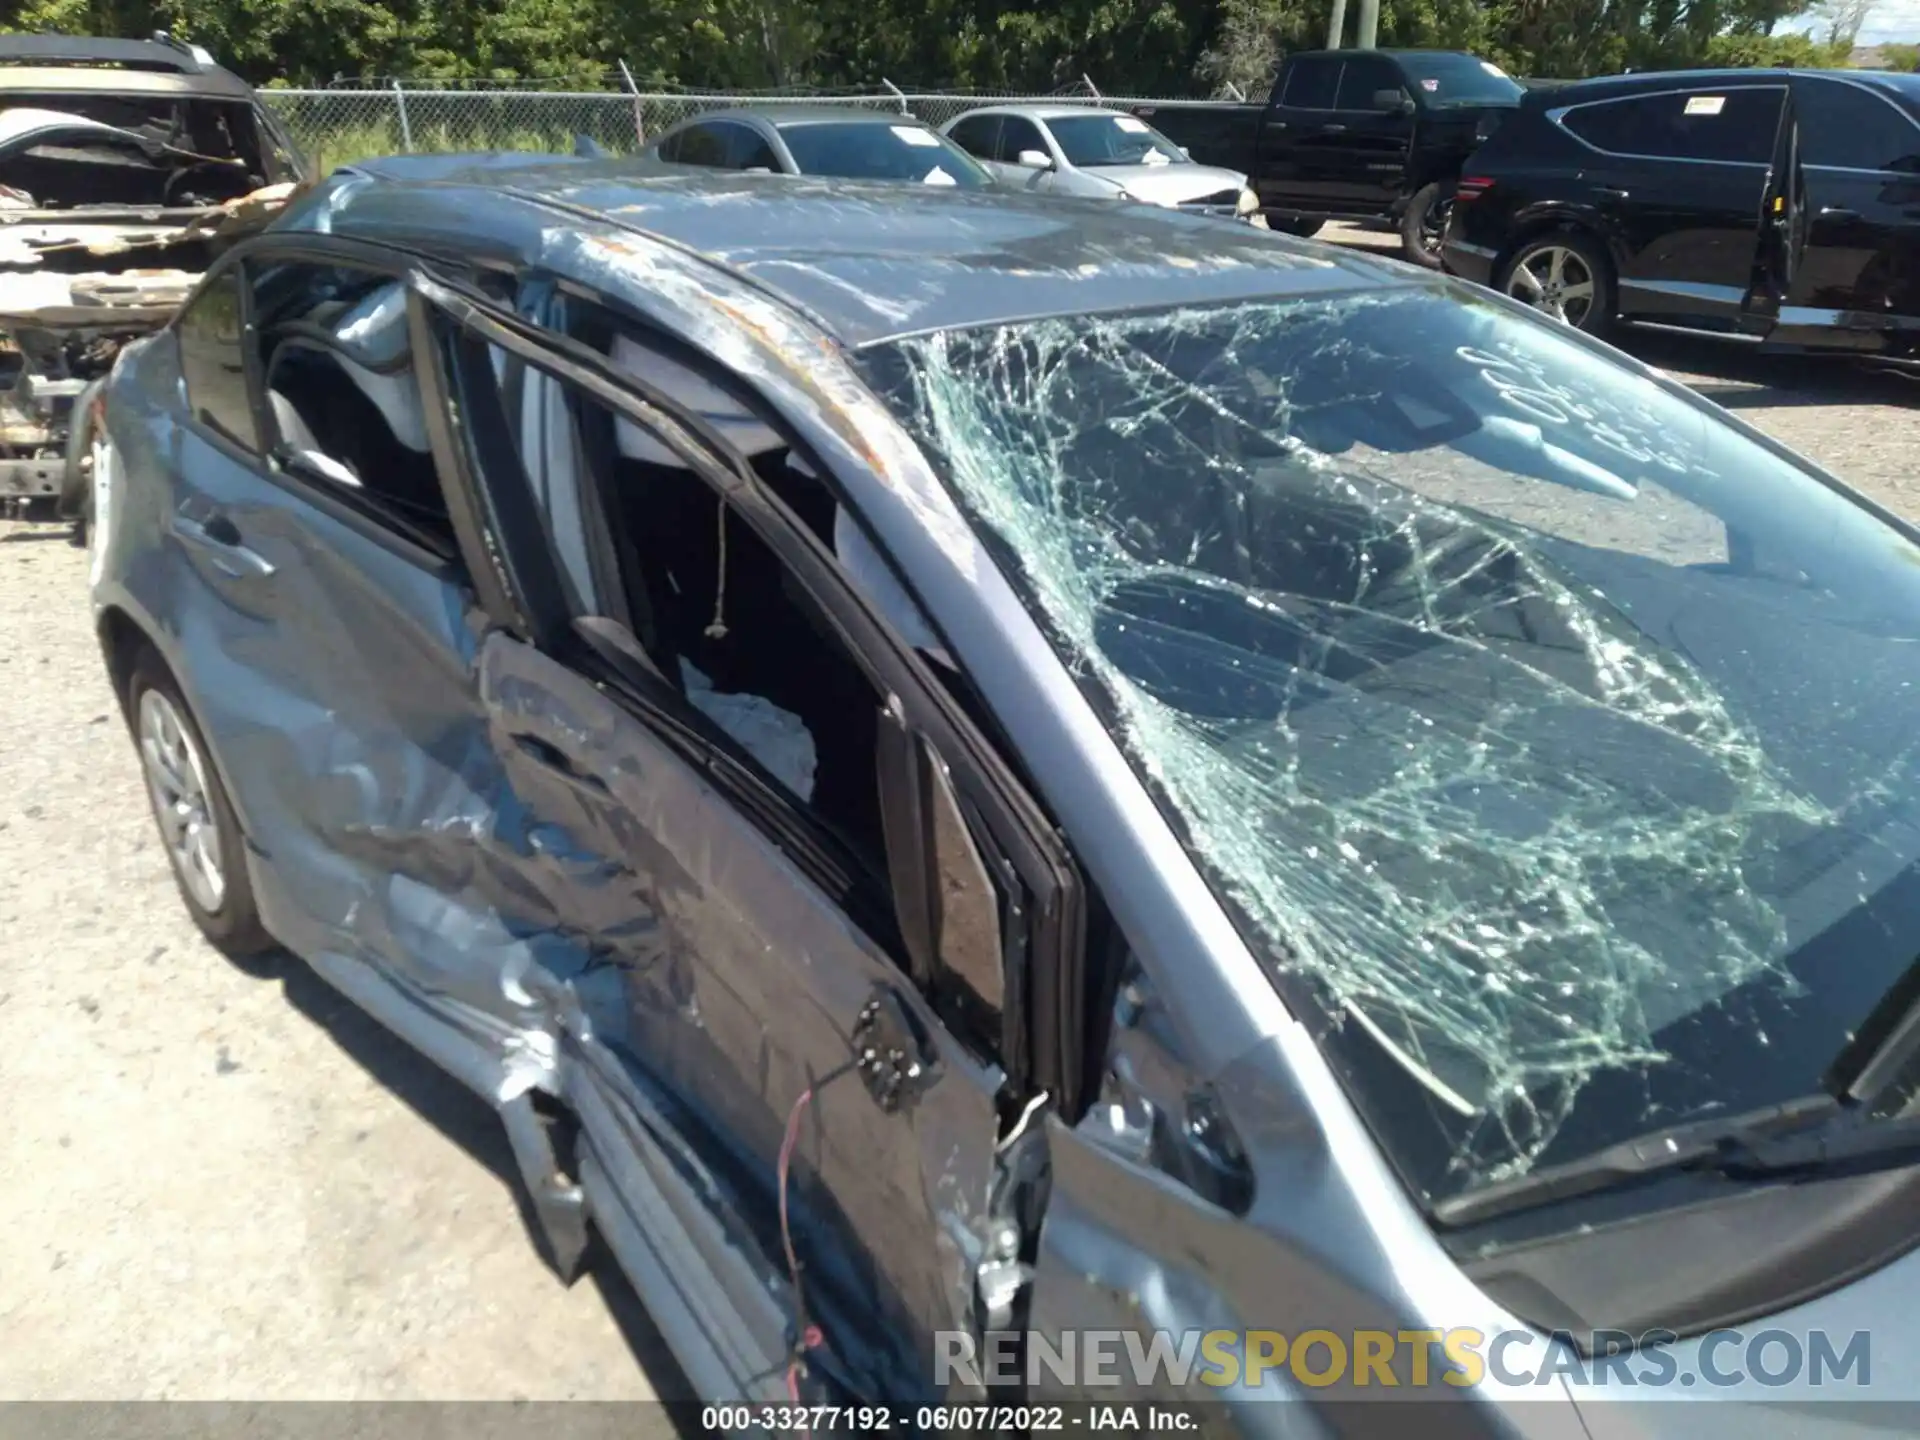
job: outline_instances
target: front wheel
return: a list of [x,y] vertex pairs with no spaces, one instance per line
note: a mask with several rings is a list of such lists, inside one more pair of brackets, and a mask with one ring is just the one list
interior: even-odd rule
[[1613,321],[1612,269],[1603,249],[1590,236],[1574,233],[1555,233],[1527,241],[1503,264],[1495,278],[1495,288],[1556,320],[1592,335],[1602,335]]
[[1400,231],[1404,257],[1413,263],[1432,269],[1440,268],[1443,242],[1454,201],[1454,186],[1452,182],[1433,182],[1423,187],[1411,197],[1401,218]]

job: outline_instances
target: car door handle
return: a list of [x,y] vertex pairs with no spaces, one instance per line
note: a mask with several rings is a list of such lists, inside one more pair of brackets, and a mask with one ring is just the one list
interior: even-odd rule
[[1337,123],[1330,123],[1322,126],[1322,132],[1332,134],[1345,133],[1348,128],[1346,125]]
[[210,507],[188,504],[175,512],[172,529],[184,540],[205,552],[214,566],[230,578],[269,577],[275,573],[275,566],[263,556],[245,545],[243,536],[237,524],[223,512]]
[[1614,200],[1625,200],[1629,198],[1629,191],[1618,187],[1596,186],[1593,190],[1594,194],[1600,198]]
[[1859,213],[1853,209],[1842,207],[1834,207],[1822,206],[1817,213],[1819,219],[1847,222],[1856,221],[1860,219]]

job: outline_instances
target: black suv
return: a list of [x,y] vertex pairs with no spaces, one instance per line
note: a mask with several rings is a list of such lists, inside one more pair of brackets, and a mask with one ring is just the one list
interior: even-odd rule
[[1131,107],[1200,162],[1246,173],[1271,227],[1308,237],[1332,219],[1400,231],[1404,256],[1415,263],[1436,267],[1454,183],[1464,161],[1518,106],[1526,90],[1493,64],[1468,53],[1430,50],[1341,50],[1300,53],[1287,57],[1265,102],[1159,102]]
[[1575,83],[1527,95],[1522,107],[1467,163],[1443,246],[1444,268],[1529,303],[1583,330],[1599,333],[1615,322],[1707,333],[1786,348],[1838,348],[1906,358],[1920,356],[1920,75],[1843,71],[1715,71],[1654,73]]

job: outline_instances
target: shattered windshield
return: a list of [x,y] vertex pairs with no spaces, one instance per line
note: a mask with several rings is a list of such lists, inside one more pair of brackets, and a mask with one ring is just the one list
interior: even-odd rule
[[1920,949],[1920,811],[1913,781],[1920,726],[1920,549],[1892,525],[1719,417],[1554,328],[1452,288],[1422,287],[1122,316],[1056,319],[892,341],[864,352],[868,376],[926,450],[1090,693],[1294,1009],[1308,1022],[1411,1188],[1432,1200],[1713,1111],[1743,1111],[1815,1091],[1852,1031]]

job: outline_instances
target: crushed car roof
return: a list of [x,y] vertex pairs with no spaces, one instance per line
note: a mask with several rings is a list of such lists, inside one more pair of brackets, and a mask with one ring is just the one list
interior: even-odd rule
[[551,161],[515,168],[500,157],[412,156],[364,163],[336,178],[292,226],[352,230],[352,212],[365,206],[383,231],[413,228],[484,237],[489,207],[523,206],[552,213],[554,226],[581,229],[584,222],[651,236],[733,272],[805,311],[843,343],[856,346],[908,334],[1041,318],[1447,283],[1391,262],[1162,207],[984,190],[917,189],[841,180],[680,170],[646,161]]

